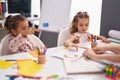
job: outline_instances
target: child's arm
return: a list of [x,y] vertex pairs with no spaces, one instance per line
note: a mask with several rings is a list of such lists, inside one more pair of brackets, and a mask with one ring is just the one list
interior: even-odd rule
[[65,48],[66,47],[69,47],[74,44],[73,41],[75,40],[75,36],[73,35],[67,39],[64,43]]
[[110,43],[110,42],[106,37],[102,36],[97,36],[97,39],[100,40],[101,40],[106,43]]
[[36,32],[40,32],[40,30],[33,27],[30,27],[24,31],[22,31],[22,36],[25,37],[26,37],[30,34],[34,34]]
[[69,47],[69,48],[74,50],[78,50],[78,47],[80,46],[76,45],[78,44],[73,42],[77,40],[78,42],[78,37],[74,35],[73,35],[65,41],[64,44],[65,47]]
[[71,35],[70,38],[69,38],[64,42],[64,46],[67,47],[71,48],[72,50],[72,48],[76,50],[78,50],[78,46],[77,43],[73,42],[76,41],[78,41],[78,37],[74,35]]

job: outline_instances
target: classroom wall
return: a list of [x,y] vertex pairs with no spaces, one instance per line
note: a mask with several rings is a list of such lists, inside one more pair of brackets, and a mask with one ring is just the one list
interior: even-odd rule
[[101,35],[108,37],[110,37],[108,35],[108,31],[112,29],[119,30],[120,30],[120,9],[119,11],[120,5],[120,0],[103,0],[102,7],[101,23],[100,34]]
[[[100,31],[100,35],[102,35],[108,37],[110,37],[108,35],[108,31],[112,29],[119,30],[120,30],[120,9],[119,11],[120,4],[120,0],[103,0],[102,3],[102,11],[101,16]],[[45,42],[45,45],[47,43],[49,47],[53,47],[58,45],[57,44],[55,40],[57,40],[58,36],[57,38],[58,33],[54,33],[54,34],[55,35],[57,35],[53,37],[52,33],[53,34],[53,33],[47,32],[43,33],[43,34],[47,35],[47,34],[52,36],[52,37],[54,41],[55,42],[51,42],[51,40],[49,42],[48,38],[51,39],[51,37],[49,36],[47,37],[43,36],[40,38]]]
[[42,30],[40,38],[46,46],[51,47],[56,47],[57,45],[58,34],[60,30],[61,30],[69,25],[69,17],[70,13],[71,1],[73,0],[42,0],[41,3],[42,4],[41,7],[41,13],[40,22],[39,29],[41,29]]

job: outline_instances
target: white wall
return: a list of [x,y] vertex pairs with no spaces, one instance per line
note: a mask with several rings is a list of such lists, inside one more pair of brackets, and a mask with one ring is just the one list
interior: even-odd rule
[[90,20],[89,29],[88,31],[94,34],[99,35],[100,33],[100,29],[101,15],[102,4],[102,0],[72,0],[71,9],[71,17],[70,22],[72,20],[74,15],[79,11],[87,11],[90,16]]
[[33,16],[34,15],[38,15],[39,18],[40,16],[40,0],[31,0],[31,15]]
[[[40,1],[42,0],[31,0],[31,16],[34,17],[34,15],[38,15],[38,18],[40,18]],[[40,21],[39,23],[40,20],[36,20],[35,19],[34,24],[39,25]]]

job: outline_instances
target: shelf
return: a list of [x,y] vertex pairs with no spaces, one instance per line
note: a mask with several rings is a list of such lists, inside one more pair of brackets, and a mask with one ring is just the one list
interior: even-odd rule
[[8,0],[0,0],[0,2],[6,2]]

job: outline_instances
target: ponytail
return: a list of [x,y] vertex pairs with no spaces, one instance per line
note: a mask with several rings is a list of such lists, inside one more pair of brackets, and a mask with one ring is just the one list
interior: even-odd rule
[[13,15],[9,15],[6,19],[5,23],[4,24],[5,29],[8,29],[6,30],[10,32],[9,23],[9,21],[12,16]]

